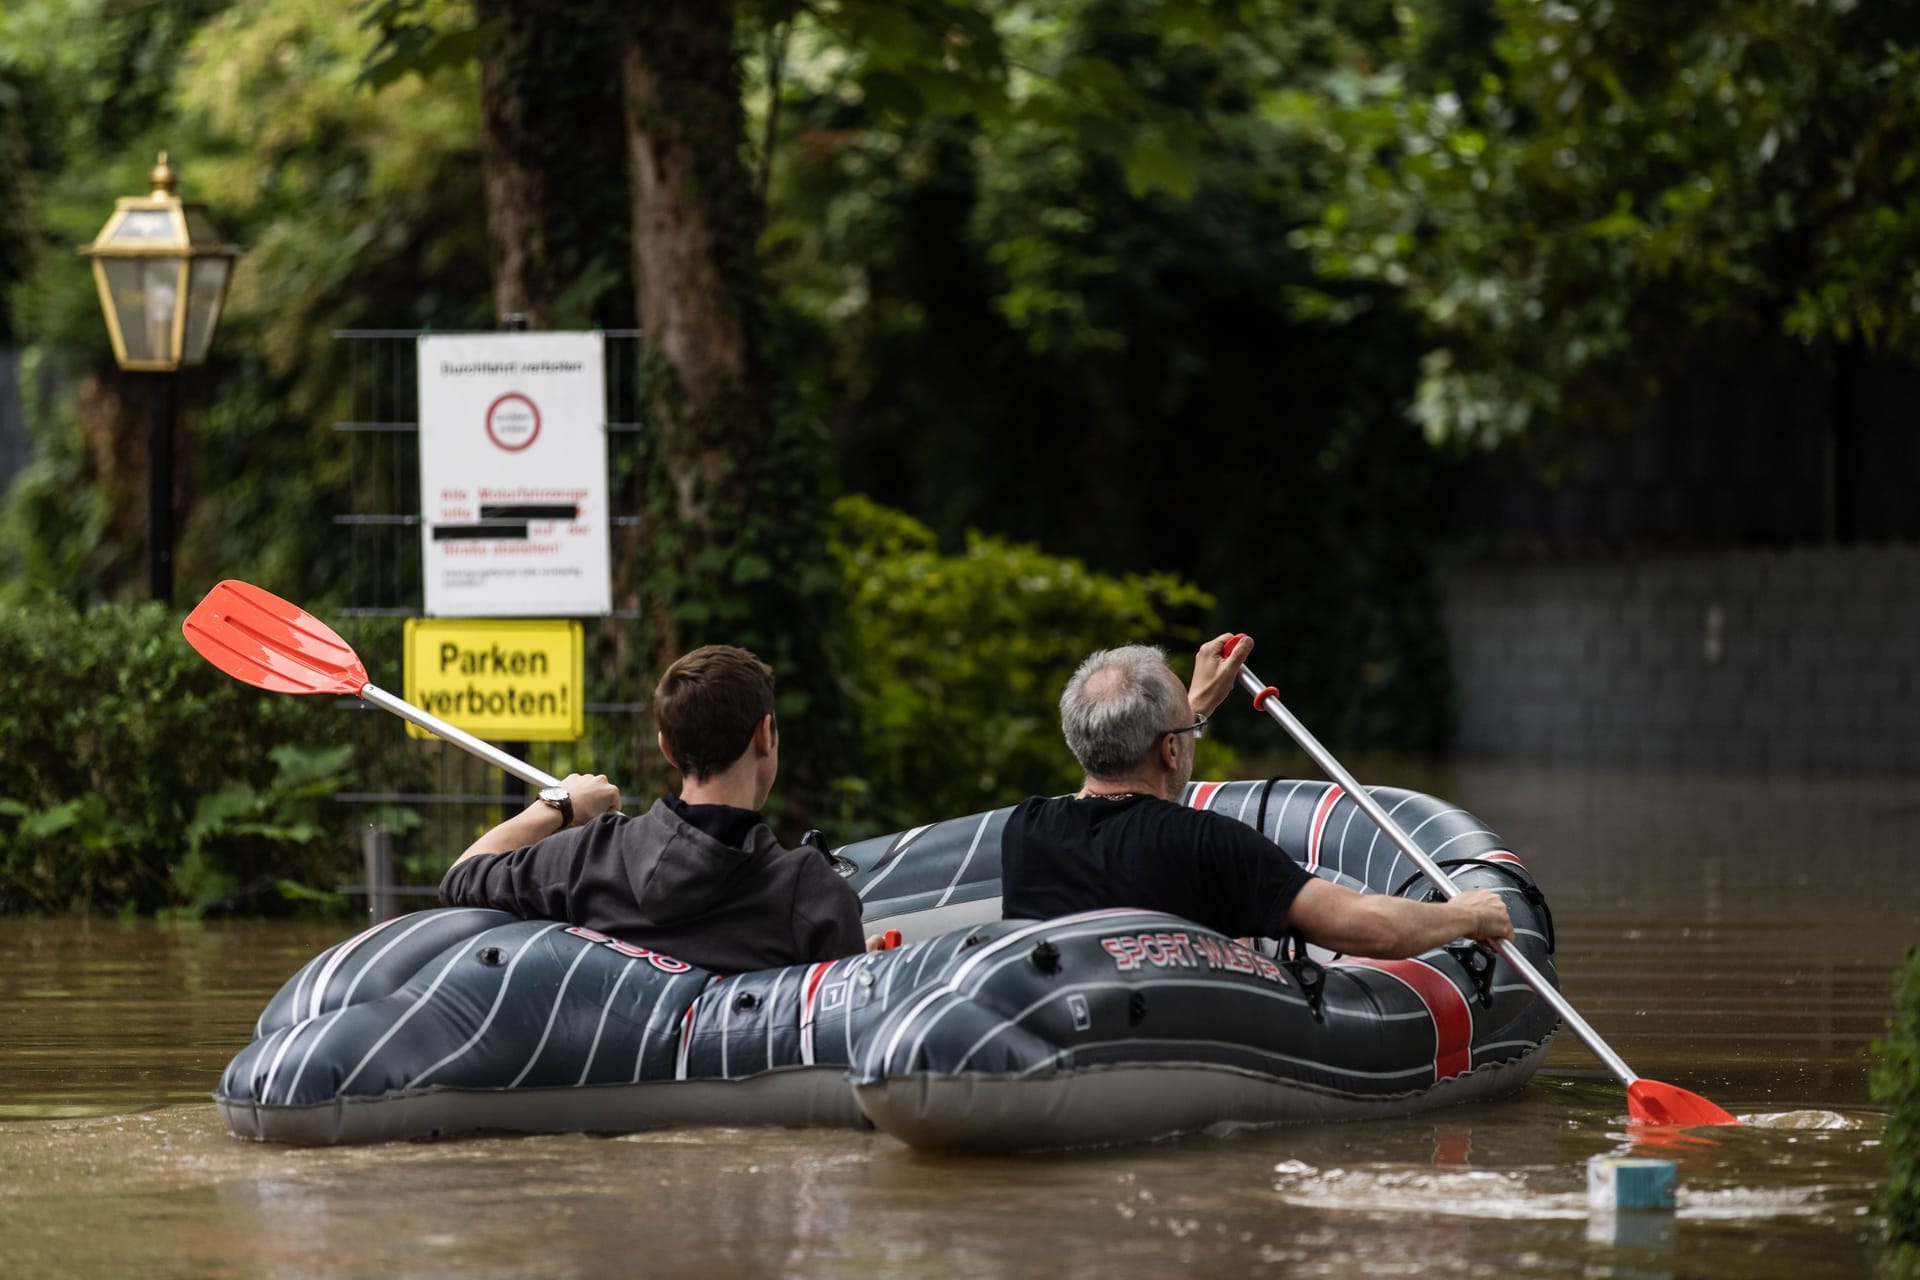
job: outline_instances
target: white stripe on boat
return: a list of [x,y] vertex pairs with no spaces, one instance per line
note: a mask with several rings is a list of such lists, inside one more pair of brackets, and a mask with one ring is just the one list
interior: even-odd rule
[[322,1011],[322,1003],[326,987],[341,964],[364,942],[397,921],[401,917],[394,917],[369,928],[335,949],[328,959],[314,986],[308,1017],[317,1017]]
[[335,1090],[336,1095],[343,1094],[364,1068],[385,1045],[436,993],[447,975],[460,960],[467,956],[463,948],[449,957],[426,991],[398,1018],[374,1044]]
[[[493,1002],[480,1026],[467,1041],[412,1078],[406,1087],[410,1089],[418,1089],[435,1073],[449,1063],[463,1056],[482,1039],[490,1028],[504,1002],[514,974],[521,961],[542,937],[565,926],[563,922],[555,922],[528,937],[515,951],[504,972]],[[395,1025],[394,1031],[433,995],[431,991]],[[464,952],[453,957],[457,960],[464,957]],[[436,989],[440,982],[436,979]]]
[[865,898],[871,895],[874,888],[905,860],[909,850],[919,837],[937,824],[926,824],[908,831],[883,855],[882,862],[890,855],[893,859],[867,885],[861,897]]
[[[1184,1045],[1220,1049],[1349,1077],[1385,1080],[1414,1076],[1431,1080],[1434,1073],[1431,1061],[1413,1069],[1398,1071],[1374,1071],[1332,1066],[1322,1059],[1300,1058],[1244,1043],[1195,1038],[1143,1041],[1137,1038],[1083,1043],[1070,1049],[1059,1049],[1046,1060],[1024,1069],[1019,1075],[1026,1077],[1049,1068],[1060,1058],[1091,1050],[1117,1047],[1162,1049],[1169,1046]],[[1304,1080],[1290,1078],[1283,1082],[1307,1088],[1316,1087]],[[1184,1065],[1156,1061],[1147,1065],[1157,1068],[1168,1065]],[[1221,1064],[1201,1062],[1190,1065],[1217,1066]]]
[[605,1024],[618,993],[628,974],[638,962],[637,958],[629,960],[618,976],[614,985],[603,1005],[582,1071],[575,1085],[584,1085],[589,1076]]
[[[509,1089],[517,1087],[530,1071],[542,1052],[549,1039],[566,991],[575,972],[579,966],[594,949],[592,944],[578,946],[575,958],[568,967],[556,992],[541,1036],[533,1052],[521,1070],[508,1085]],[[503,993],[506,984],[503,980]]]
[[986,830],[995,814],[991,811],[983,816],[965,856],[943,895],[934,905],[934,910],[945,906],[959,883],[979,846]]
[[[1115,980],[1071,984],[1050,992],[984,1033],[958,1058],[950,1069],[953,1073],[965,1071],[973,1056],[989,1042],[1010,1028],[1016,1027],[1034,1012],[1058,1001],[1071,993],[1105,990],[1132,990],[1136,984]],[[1203,979],[1176,979],[1163,977],[1155,983],[1155,991],[1171,987],[1225,990],[1259,999],[1275,1000],[1296,1007],[1304,1007],[1307,1001],[1283,988],[1262,989],[1231,982]]]

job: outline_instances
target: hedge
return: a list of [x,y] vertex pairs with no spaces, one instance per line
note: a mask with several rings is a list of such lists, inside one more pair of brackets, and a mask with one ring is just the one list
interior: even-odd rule
[[0,912],[92,912],[274,908],[291,898],[309,897],[351,863],[353,816],[323,799],[348,781],[345,717],[331,712],[324,699],[265,695],[218,672],[190,649],[179,632],[179,615],[157,605],[101,605],[82,613],[57,597],[0,607]]
[[[0,605],[0,863],[0,912],[272,911],[315,896],[357,868],[357,828],[368,814],[327,798],[362,776],[395,791],[431,787],[423,757],[398,730],[350,745],[352,717],[337,714],[330,699],[265,694],[224,675],[197,656],[179,635],[179,614],[154,605],[100,605],[85,612],[52,595]],[[846,686],[859,719],[859,751],[840,765],[836,843],[1072,788],[1080,778],[1058,728],[1057,697],[1073,667],[1091,650],[1134,641],[1166,643],[1179,667],[1203,630],[1195,621],[1212,601],[1198,589],[1169,575],[1107,576],[1026,545],[974,534],[957,554],[941,551],[931,531],[901,513],[852,497],[833,508],[832,545],[847,610]],[[1211,738],[1200,743],[1199,775],[1231,772],[1232,752]],[[366,634],[364,653],[395,651],[398,639]]]
[[[958,553],[944,553],[930,529],[901,513],[855,496],[836,502],[829,534],[848,609],[847,680],[853,694],[864,761],[864,775],[846,780],[845,814],[834,835],[842,840],[992,808],[1033,795],[1072,790],[1082,778],[1060,732],[1057,700],[1072,670],[1092,650],[1133,642],[1165,644],[1179,669],[1206,629],[1194,622],[1214,602],[1204,591],[1169,574],[1113,576],[1091,572],[1078,560],[1047,555],[1034,547],[973,532]],[[1195,776],[1218,776],[1232,768],[1232,752],[1208,738],[1201,742]]]
[[1889,1108],[1882,1142],[1888,1158],[1889,1176],[1882,1203],[1889,1240],[1915,1262],[1920,1262],[1920,947],[1908,950],[1903,967],[1896,976],[1894,1010],[1885,1041],[1876,1045],[1882,1059],[1871,1075],[1872,1100]]

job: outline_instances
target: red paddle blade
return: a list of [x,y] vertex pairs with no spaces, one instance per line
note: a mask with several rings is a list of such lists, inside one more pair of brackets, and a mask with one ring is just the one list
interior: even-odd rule
[[1675,1086],[1642,1077],[1628,1085],[1629,1114],[1632,1122],[1668,1126],[1739,1125],[1738,1119],[1706,1098]]
[[364,665],[355,653],[333,630],[295,605],[256,586],[234,580],[220,582],[185,619],[181,630],[191,646],[218,669],[244,682],[269,691],[297,693],[333,693],[357,696],[369,681]]

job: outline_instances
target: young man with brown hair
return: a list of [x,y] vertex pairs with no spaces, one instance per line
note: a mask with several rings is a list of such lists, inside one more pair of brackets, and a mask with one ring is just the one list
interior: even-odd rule
[[733,646],[709,645],[688,653],[667,669],[654,692],[654,710],[660,750],[683,777],[682,794],[664,797],[638,818],[621,814],[619,790],[602,775],[571,775],[525,810],[480,836],[449,869],[439,890],[444,905],[488,907],[586,926],[718,973],[734,973],[835,958],[861,952],[860,900],[819,851],[783,849],[759,814],[779,770],[773,671],[750,652]]

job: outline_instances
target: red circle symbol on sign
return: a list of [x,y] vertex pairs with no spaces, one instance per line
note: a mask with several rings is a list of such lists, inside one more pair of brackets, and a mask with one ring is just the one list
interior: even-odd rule
[[485,417],[485,425],[488,436],[497,446],[506,451],[517,452],[528,448],[538,436],[541,425],[541,418],[537,407],[532,400],[519,392],[509,392],[498,397],[488,407]]

